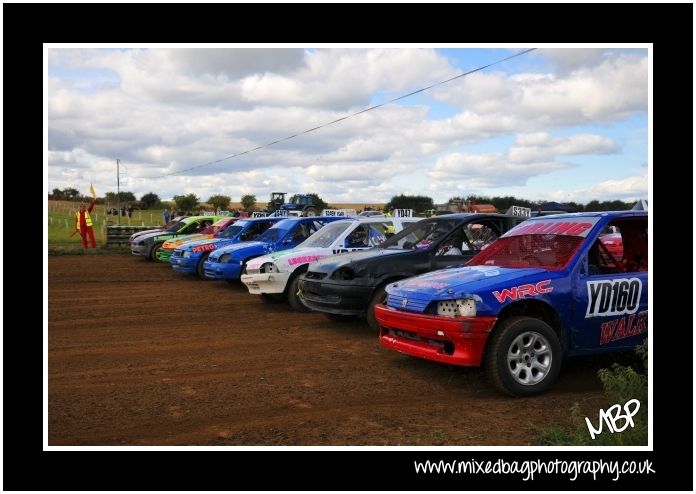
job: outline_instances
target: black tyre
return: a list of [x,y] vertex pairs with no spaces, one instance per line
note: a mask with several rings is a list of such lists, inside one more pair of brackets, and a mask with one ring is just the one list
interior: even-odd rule
[[299,282],[300,276],[294,276],[290,281],[287,288],[287,299],[292,309],[298,312],[309,312],[310,310],[302,301],[299,296]]
[[515,317],[501,323],[495,330],[486,352],[484,364],[487,375],[493,385],[503,392],[515,396],[526,396],[540,393],[548,389],[556,379],[561,368],[562,352],[559,338],[553,329],[542,320],[528,317]]
[[204,265],[205,261],[209,258],[210,252],[205,252],[201,257],[196,267],[196,272],[198,276],[201,280],[207,281],[211,280],[205,276],[204,271]]
[[380,331],[378,323],[374,314],[374,309],[377,304],[381,304],[385,302],[387,297],[387,294],[383,286],[377,288],[373,294],[373,296],[368,306],[366,316],[367,321],[370,327],[377,332]]
[[163,242],[155,244],[154,244],[151,250],[150,249],[150,253],[149,257],[151,261],[159,262],[158,257],[157,259],[157,254],[162,248]]
[[352,321],[356,320],[358,316],[354,315],[337,314],[329,313],[323,313],[328,319],[334,322],[339,322],[343,323]]

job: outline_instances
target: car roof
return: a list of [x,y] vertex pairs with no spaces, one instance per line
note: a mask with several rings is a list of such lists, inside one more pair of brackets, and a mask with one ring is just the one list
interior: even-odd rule
[[592,212],[588,212],[568,213],[534,217],[529,220],[536,220],[549,219],[553,220],[558,219],[575,219],[585,217],[606,217],[610,216],[627,217],[633,217],[648,216],[648,211],[632,210],[626,210],[624,211],[614,211]]
[[504,218],[525,219],[529,219],[523,216],[513,215],[498,213],[450,213],[452,214],[440,215],[432,216],[428,218],[423,218],[424,220],[437,221],[442,221],[454,219],[467,219],[490,218]]

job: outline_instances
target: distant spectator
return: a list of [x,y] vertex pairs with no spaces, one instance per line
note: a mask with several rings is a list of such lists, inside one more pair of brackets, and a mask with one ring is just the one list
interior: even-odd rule
[[133,209],[132,205],[129,203],[128,203],[126,208],[129,219],[130,218],[132,217]]
[[165,225],[169,223],[171,217],[170,215],[170,211],[166,209],[164,209],[163,214],[163,220]]
[[170,213],[170,219],[172,219],[177,216],[176,211],[174,207],[172,207]]

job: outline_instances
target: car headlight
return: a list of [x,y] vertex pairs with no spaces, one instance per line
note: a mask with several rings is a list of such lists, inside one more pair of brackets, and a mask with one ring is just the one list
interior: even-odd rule
[[183,258],[187,258],[191,257],[192,252],[189,250],[185,250],[187,251],[184,251],[182,256]]
[[367,273],[363,270],[355,270],[348,266],[343,266],[335,271],[330,278],[337,280],[351,280],[362,277]]
[[219,263],[228,263],[231,259],[231,254],[224,254],[220,256],[218,260]]
[[441,316],[452,317],[472,317],[476,316],[476,304],[474,300],[469,298],[470,299],[462,299],[439,301],[437,304],[437,314]]
[[273,263],[271,262],[267,262],[269,263],[265,263],[261,266],[260,271],[262,273],[278,273],[279,271],[278,267]]

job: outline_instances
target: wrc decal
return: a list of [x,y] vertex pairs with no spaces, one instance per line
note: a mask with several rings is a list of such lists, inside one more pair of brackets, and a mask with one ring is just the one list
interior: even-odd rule
[[553,287],[548,285],[550,285],[552,280],[544,280],[534,284],[526,284],[515,287],[503,289],[500,291],[493,291],[492,293],[499,303],[504,303],[507,298],[514,300],[522,299],[528,296],[533,296],[535,295],[549,293],[553,291]]
[[617,316],[627,314],[633,314],[638,310],[642,289],[642,284],[640,279],[636,278],[618,278],[618,279],[595,281],[591,281],[587,283],[588,302],[586,314],[585,318],[612,316]]

